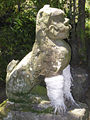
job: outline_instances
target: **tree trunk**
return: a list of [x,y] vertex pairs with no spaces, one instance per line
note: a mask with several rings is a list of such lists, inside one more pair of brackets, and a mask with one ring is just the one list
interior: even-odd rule
[[86,47],[85,34],[85,0],[79,0],[78,3],[79,13],[78,17],[77,30],[77,34],[78,46],[78,50],[79,56],[81,60],[82,61],[86,61]]
[[22,1],[18,0],[18,12],[20,12],[20,2]]
[[70,15],[70,22],[72,26],[71,33],[71,40],[72,54],[72,59],[71,63],[73,64],[77,64],[78,62],[78,50],[77,52],[78,49],[77,44],[78,42],[76,36],[76,25],[75,21],[76,13],[76,0],[70,0],[70,13],[69,11]]

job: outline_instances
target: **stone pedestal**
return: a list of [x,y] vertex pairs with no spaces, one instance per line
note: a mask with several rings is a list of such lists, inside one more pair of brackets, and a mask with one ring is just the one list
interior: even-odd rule
[[44,113],[40,114],[29,112],[14,111],[9,112],[7,117],[6,117],[1,120],[89,120],[88,115],[88,113],[86,109],[84,108],[80,109],[74,109],[63,115],[56,115],[47,113],[47,114]]
[[[38,110],[37,106],[36,104],[36,107],[34,103],[34,107],[31,111],[30,109],[32,108],[30,108],[26,110],[24,106],[23,105],[23,109],[22,107],[20,111],[20,107],[18,110],[18,104],[15,103],[15,104],[8,101],[5,102],[0,105],[0,120],[89,120],[89,113],[88,109],[86,105],[82,103],[79,103],[80,108],[74,108],[70,110],[69,109],[66,113],[62,114],[56,113],[58,114],[54,114],[53,111],[51,111],[48,107],[48,111],[46,110],[45,109],[45,105],[44,107],[44,111],[42,110],[43,104],[40,108],[40,105]],[[37,109],[37,112],[34,110]],[[29,105],[28,106],[29,108]]]

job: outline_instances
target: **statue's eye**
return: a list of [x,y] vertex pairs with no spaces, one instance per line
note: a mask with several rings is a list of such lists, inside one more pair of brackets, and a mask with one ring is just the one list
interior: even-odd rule
[[50,32],[53,32],[55,30],[56,31],[60,30],[54,25],[51,25],[49,28]]

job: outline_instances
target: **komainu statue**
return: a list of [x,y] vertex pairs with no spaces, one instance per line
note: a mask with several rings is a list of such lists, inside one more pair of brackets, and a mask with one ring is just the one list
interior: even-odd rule
[[[36,38],[31,52],[26,55],[20,62],[14,60],[10,62],[7,68],[6,86],[6,90],[7,96],[10,101],[18,102],[23,101],[28,101],[29,103],[30,98],[30,94],[33,88],[45,80],[47,87],[48,95],[53,107],[55,108],[55,113],[58,109],[58,111],[64,111],[66,110],[66,106],[64,102],[65,101],[64,97],[65,98],[72,101],[72,103],[76,103],[75,102],[70,92],[71,78],[71,76],[70,71],[66,71],[71,69],[70,68],[69,64],[71,56],[71,51],[70,47],[66,41],[63,39],[67,39],[69,35],[70,26],[69,23],[69,19],[66,18],[64,12],[61,10],[56,8],[52,8],[48,5],[46,5],[41,9],[40,9],[37,15],[36,26]],[[56,97],[56,98],[53,97],[57,96]],[[59,93],[56,92],[58,91]]]

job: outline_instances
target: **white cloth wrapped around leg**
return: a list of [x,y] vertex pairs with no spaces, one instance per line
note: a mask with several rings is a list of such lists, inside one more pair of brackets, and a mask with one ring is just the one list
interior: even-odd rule
[[45,78],[45,81],[47,89],[47,94],[50,100],[52,105],[55,109],[55,113],[56,111],[61,112],[65,112],[66,111],[66,107],[64,103],[64,79],[63,75],[57,75],[59,76],[48,77],[50,78]]
[[70,69],[70,65],[69,65],[63,70],[64,82],[64,92],[65,98],[71,101],[73,103],[71,104],[76,104],[75,100],[74,100],[72,95],[71,92],[72,79],[73,79],[71,75]]
[[65,112],[66,110],[66,106],[64,102],[65,102],[65,98],[66,99],[71,103],[78,106],[78,105],[73,98],[72,93],[71,95],[71,90],[72,78],[70,70],[70,65],[68,65],[63,71],[62,75],[52,76],[54,77],[45,78],[45,81],[47,90],[47,94],[50,100],[52,105],[55,109],[55,114],[58,110],[58,112]]

